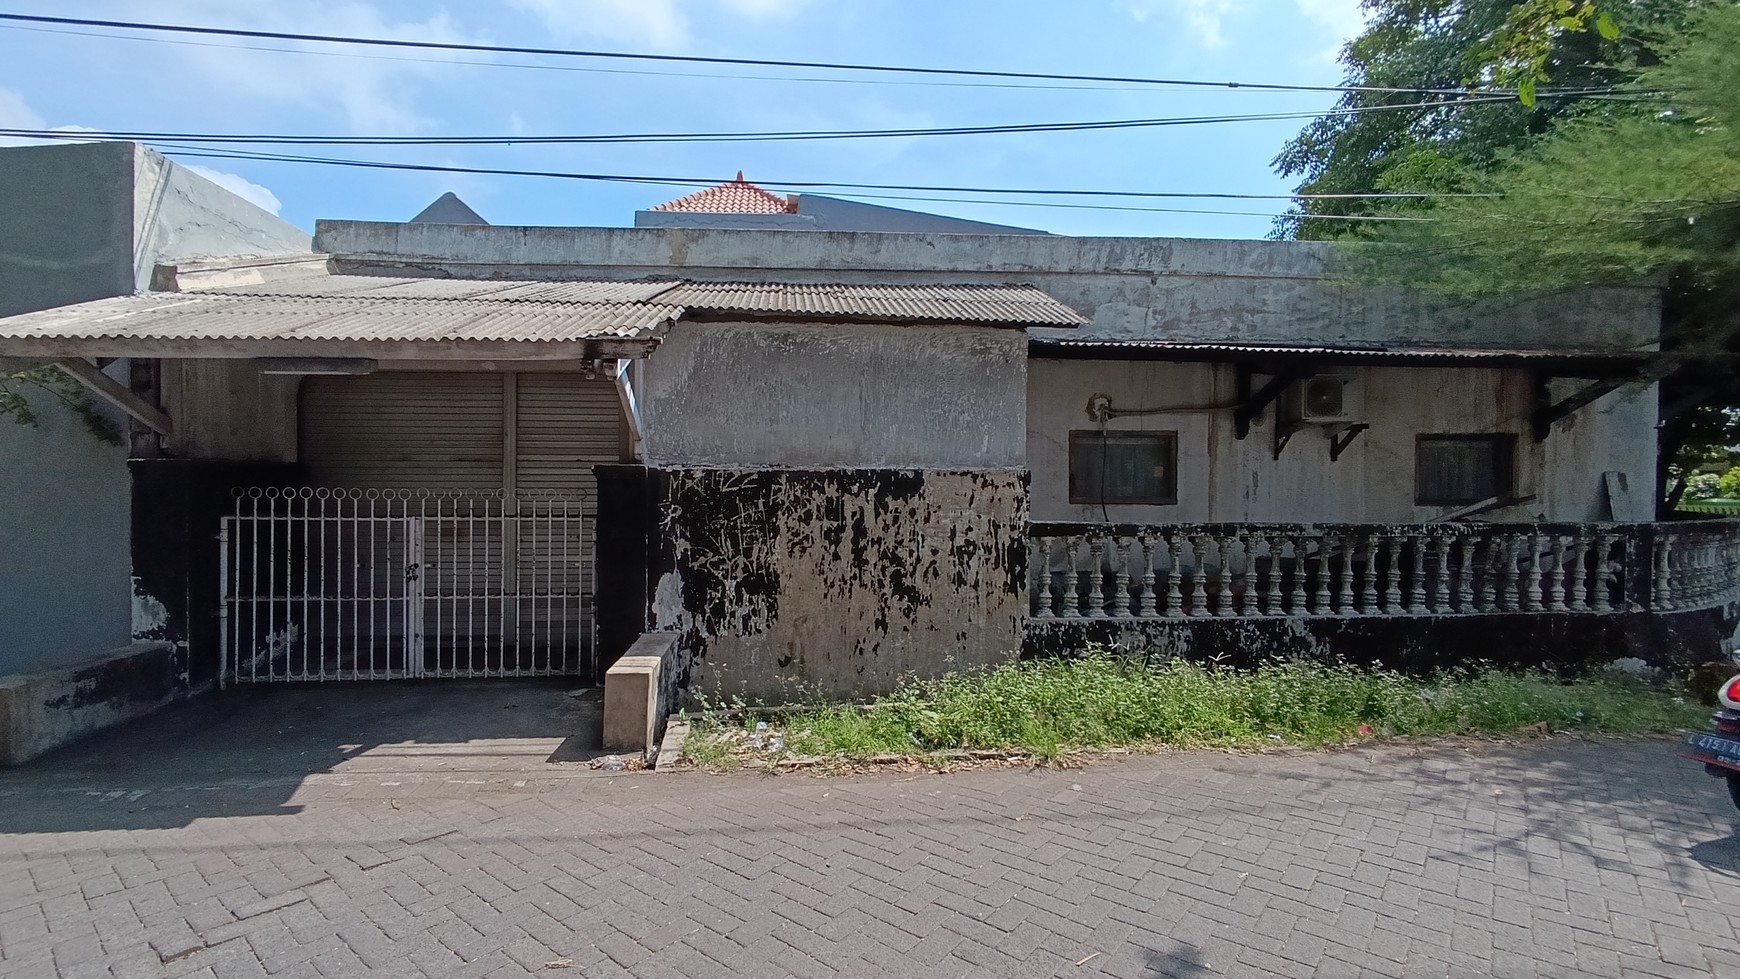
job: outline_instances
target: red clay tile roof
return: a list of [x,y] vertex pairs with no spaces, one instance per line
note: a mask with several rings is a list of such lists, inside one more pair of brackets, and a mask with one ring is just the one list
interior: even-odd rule
[[769,192],[746,180],[740,170],[735,180],[696,192],[655,207],[654,211],[759,214],[796,212],[795,201]]

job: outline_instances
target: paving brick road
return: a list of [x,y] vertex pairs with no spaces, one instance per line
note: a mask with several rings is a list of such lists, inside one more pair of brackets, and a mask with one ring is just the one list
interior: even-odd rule
[[1661,741],[1591,742],[1551,739],[1520,746],[1386,747],[1326,754],[1242,756],[1202,752],[1140,757],[1078,769],[838,778],[643,773],[604,777],[554,765],[546,772],[364,770],[166,778],[164,768],[38,766],[0,775],[0,970],[5,977],[478,976],[1507,976],[1740,976],[1740,846],[1722,789]]

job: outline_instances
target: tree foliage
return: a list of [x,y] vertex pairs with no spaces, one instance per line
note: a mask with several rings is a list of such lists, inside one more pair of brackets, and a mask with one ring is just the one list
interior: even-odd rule
[[[1637,70],[1655,63],[1654,41],[1663,28],[1678,23],[1698,0],[1450,0],[1363,0],[1369,18],[1367,30],[1344,48],[1341,58],[1348,86],[1405,89],[1401,92],[1352,91],[1286,145],[1273,162],[1280,175],[1299,178],[1300,194],[1363,194],[1405,184],[1446,192],[1464,191],[1466,177],[1495,168],[1508,152],[1524,148],[1565,118],[1629,108],[1625,102],[1595,94],[1633,81]],[[1275,236],[1320,239],[1353,235],[1364,223],[1339,218],[1383,214],[1385,207],[1362,199],[1306,200],[1276,222]],[[1495,90],[1513,86],[1529,93],[1523,100]]]

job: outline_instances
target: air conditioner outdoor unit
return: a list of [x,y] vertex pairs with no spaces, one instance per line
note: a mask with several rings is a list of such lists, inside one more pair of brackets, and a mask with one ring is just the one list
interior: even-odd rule
[[1355,378],[1340,376],[1318,376],[1299,381],[1290,391],[1289,412],[1290,419],[1297,422],[1316,424],[1339,424],[1357,422],[1361,411],[1359,386]]

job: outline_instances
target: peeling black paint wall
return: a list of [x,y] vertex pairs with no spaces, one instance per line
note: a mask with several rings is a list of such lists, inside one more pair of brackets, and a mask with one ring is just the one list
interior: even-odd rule
[[217,539],[221,517],[234,512],[236,487],[297,485],[300,466],[276,463],[159,459],[132,461],[132,553],[136,640],[162,640],[185,649],[189,685],[196,686],[215,680],[218,665],[219,547]]
[[1637,657],[1659,667],[1680,668],[1725,657],[1740,618],[1740,610],[1729,608],[1680,613],[1623,613],[1608,615],[1541,614],[1335,619],[1156,619],[1137,622],[1031,619],[1027,625],[1024,658],[1076,654],[1093,645],[1148,651],[1157,656],[1248,668],[1276,658],[1306,658],[1392,668],[1421,675],[1483,662],[1505,668],[1537,668],[1569,674],[1623,657]]
[[[696,691],[777,702],[804,696],[861,697],[891,689],[905,676],[935,674],[1008,660],[1018,655],[1026,609],[1026,472],[1019,470],[807,470],[665,469],[651,478],[661,520],[652,559],[651,627],[679,631],[685,678]],[[611,573],[600,560],[600,578]]]

